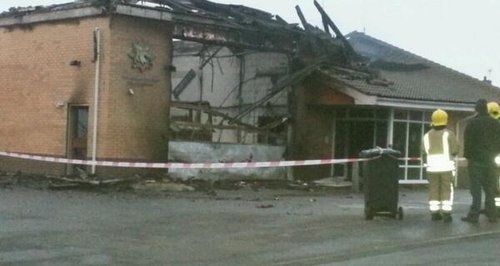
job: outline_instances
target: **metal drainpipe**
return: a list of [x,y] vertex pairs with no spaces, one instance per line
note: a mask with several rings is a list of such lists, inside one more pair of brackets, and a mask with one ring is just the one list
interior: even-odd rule
[[98,101],[99,91],[100,69],[100,28],[95,28],[94,32],[96,49],[95,50],[96,55],[95,62],[95,80],[94,101],[93,124],[92,152],[92,157],[91,174],[94,175],[96,171],[96,165],[97,143],[97,136],[98,114]]

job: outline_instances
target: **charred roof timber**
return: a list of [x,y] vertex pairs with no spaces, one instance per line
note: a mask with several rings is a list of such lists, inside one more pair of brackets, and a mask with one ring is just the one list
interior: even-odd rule
[[[224,46],[261,51],[279,51],[302,58],[308,58],[307,62],[314,62],[316,58],[328,55],[337,63],[344,64],[348,63],[356,56],[349,44],[330,18],[316,1],[313,1],[323,19],[324,25],[324,31],[307,23],[298,7],[299,16],[303,22],[304,29],[299,28],[297,24],[287,22],[280,17],[264,11],[240,5],[223,4],[215,3],[205,0],[81,0],[65,4],[20,8],[13,8],[8,12],[0,13],[0,27],[12,27],[26,25],[46,21],[110,14],[119,14],[173,22],[175,26],[173,36],[178,39],[194,41],[206,44]],[[335,36],[331,38],[330,29],[332,29]]]

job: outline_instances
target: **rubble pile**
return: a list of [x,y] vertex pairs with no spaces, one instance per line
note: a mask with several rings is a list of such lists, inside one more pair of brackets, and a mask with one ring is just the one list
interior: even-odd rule
[[12,173],[0,172],[0,188],[7,188],[24,187],[36,189],[65,190],[90,190],[113,191],[127,191],[143,193],[182,192],[202,192],[216,197],[216,190],[230,190],[234,191],[243,190],[249,191],[272,190],[299,190],[309,192],[327,190],[335,187],[328,182],[306,181],[296,180],[294,181],[282,180],[203,180],[194,178],[187,180],[183,180],[171,178],[167,174],[163,176],[147,177],[136,175],[132,177],[122,178],[109,178],[105,179],[97,178],[81,173],[71,176],[54,176],[24,173],[20,172]]

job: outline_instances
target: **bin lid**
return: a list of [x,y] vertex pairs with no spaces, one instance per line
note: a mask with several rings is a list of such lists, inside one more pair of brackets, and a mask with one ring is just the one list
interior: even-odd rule
[[399,157],[401,156],[401,152],[393,149],[391,148],[387,148],[375,147],[375,148],[363,150],[359,153],[359,157],[364,158],[372,158],[381,155],[390,155],[395,157]]

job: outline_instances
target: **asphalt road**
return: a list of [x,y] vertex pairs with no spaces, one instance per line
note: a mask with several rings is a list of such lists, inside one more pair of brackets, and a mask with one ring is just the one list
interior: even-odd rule
[[430,221],[427,211],[425,191],[400,191],[400,204],[406,213],[403,220],[379,217],[367,222],[363,215],[363,195],[281,190],[259,190],[218,191],[216,196],[197,192],[140,194],[115,192],[109,193],[41,190],[15,187],[8,189],[0,189],[0,265],[414,265],[427,264],[498,265],[500,260],[496,259],[500,226],[481,219],[480,225],[469,225],[458,220],[466,212],[470,198],[466,191],[457,191],[454,220],[451,224]]
[[[355,266],[360,265],[464,265],[487,266],[499,265],[500,259],[500,242],[497,234],[488,236],[484,235],[478,237],[458,239],[454,241],[443,241],[439,243],[428,243],[419,247],[402,247],[400,250],[381,254],[371,254],[371,256],[350,259],[342,262],[341,264]],[[323,265],[337,265],[340,264],[336,262]]]

